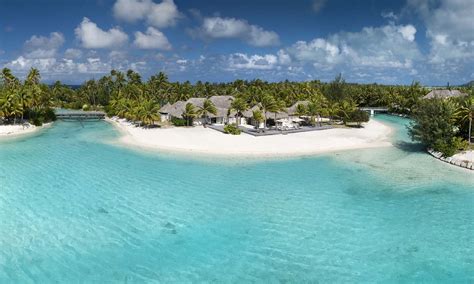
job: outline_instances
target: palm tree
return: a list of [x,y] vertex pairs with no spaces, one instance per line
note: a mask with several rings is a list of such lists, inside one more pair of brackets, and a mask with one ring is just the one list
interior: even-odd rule
[[264,94],[260,99],[258,103],[259,103],[260,109],[262,111],[264,124],[264,128],[266,128],[267,119],[266,114],[267,111],[273,112],[277,112],[278,111],[280,106],[272,96],[268,94]]
[[241,119],[242,115],[243,117],[243,112],[245,112],[248,108],[247,102],[241,98],[237,98],[231,102],[231,110],[232,110],[236,112],[237,121],[237,125],[240,125]]
[[301,103],[299,104],[298,104],[296,108],[296,113],[294,113],[298,116],[302,116],[307,115],[308,111],[307,110],[307,106]]
[[198,108],[198,110],[196,114],[199,115],[205,119],[204,124],[204,128],[207,123],[209,114],[217,115],[217,109],[213,102],[208,99],[207,99],[203,102],[203,106]]
[[262,111],[258,110],[254,110],[253,113],[253,119],[254,119],[256,123],[255,127],[258,129],[260,124],[260,123],[264,121],[264,114],[263,116]]
[[357,108],[357,104],[353,103],[355,102],[351,100],[344,100],[339,106],[339,112],[344,121],[344,123],[347,123],[347,121],[350,117],[350,116]]
[[4,83],[5,87],[9,88],[10,87],[13,85],[15,85],[19,84],[19,80],[12,74],[10,69],[8,68],[3,68],[0,76],[2,79]]
[[331,123],[332,125],[332,121],[334,117],[338,115],[340,111],[339,106],[339,104],[334,102],[335,103],[329,103],[327,106],[327,110],[329,118],[330,125]]
[[320,127],[321,125],[321,115],[326,109],[327,100],[321,95],[315,95],[307,106],[307,111],[311,118],[313,125],[315,125],[316,119],[317,117],[317,120]]
[[185,109],[182,115],[186,120],[186,125],[189,126],[191,125],[189,125],[193,118],[195,118],[197,115],[195,108],[195,106],[191,103],[187,103],[185,107]]
[[456,113],[456,115],[462,124],[463,123],[468,122],[468,141],[470,145],[471,143],[472,131],[472,122],[474,115],[474,97],[469,97],[471,98],[466,99],[459,107]]
[[159,121],[160,117],[158,113],[159,109],[159,105],[157,104],[152,100],[141,100],[137,108],[137,118],[145,125],[150,125],[154,124],[155,121]]

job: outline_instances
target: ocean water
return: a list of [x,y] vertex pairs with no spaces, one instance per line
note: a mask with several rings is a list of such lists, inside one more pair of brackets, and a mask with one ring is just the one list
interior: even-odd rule
[[305,158],[258,160],[184,157],[167,154],[140,152],[118,146],[114,142],[119,134],[106,122],[92,122],[81,125],[75,122],[60,122],[34,136],[0,141],[0,283],[179,283],[202,282],[227,283],[404,283],[409,282],[440,283],[472,283],[474,279],[474,174],[440,162],[423,153],[418,145],[410,143],[405,128],[409,120],[388,116],[380,116],[376,118],[394,127],[394,147],[342,152]]

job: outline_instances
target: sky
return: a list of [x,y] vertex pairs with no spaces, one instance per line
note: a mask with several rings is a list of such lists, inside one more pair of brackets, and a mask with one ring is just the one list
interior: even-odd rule
[[0,0],[0,68],[8,67],[22,79],[31,67],[40,69],[43,81],[49,83],[58,80],[68,84],[79,84],[89,79],[97,79],[115,69],[124,71],[132,69],[142,74],[144,79],[161,71],[166,72],[172,81],[197,81],[224,82],[239,79],[275,81],[287,80],[296,81],[316,80],[329,81],[341,72],[347,82],[390,84],[409,84],[416,80],[427,86],[465,83],[474,79],[474,0],[223,0]]

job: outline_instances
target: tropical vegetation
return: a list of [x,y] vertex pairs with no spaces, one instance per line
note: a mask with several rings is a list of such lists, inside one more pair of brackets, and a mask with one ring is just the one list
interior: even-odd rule
[[224,132],[228,134],[235,135],[240,135],[241,133],[241,131],[236,124],[228,124],[224,126]]
[[442,99],[438,98],[423,100],[417,104],[412,113],[412,117],[413,121],[409,127],[409,133],[414,141],[418,141],[427,147],[440,152],[447,157],[451,156],[460,150],[464,150],[470,147],[472,132],[472,120],[474,112],[474,95],[472,92],[468,97],[460,98]]
[[51,89],[46,85],[40,83],[40,74],[38,70],[34,68],[31,69],[23,82],[14,76],[8,68],[4,68],[0,75],[0,118],[2,123],[11,123],[15,124],[19,122],[23,124],[28,121],[38,126],[56,119],[54,112],[51,108],[54,103],[51,95]]
[[[462,147],[462,140],[472,143],[473,99],[473,86],[458,87],[462,91],[470,94],[468,98],[424,100],[420,99],[429,92],[416,81],[409,86],[347,83],[340,74],[332,81],[327,83],[316,80],[304,82],[268,82],[257,79],[252,81],[240,80],[225,83],[195,82],[171,82],[165,73],[160,72],[144,81],[139,73],[129,70],[125,72],[113,70],[107,75],[97,80],[89,80],[80,86],[72,88],[58,81],[50,86],[40,83],[41,78],[38,70],[33,67],[22,82],[6,67],[0,73],[0,117],[4,123],[30,122],[38,125],[55,119],[53,107],[80,109],[103,110],[110,116],[117,116],[131,120],[142,126],[148,126],[160,123],[159,108],[167,103],[172,104],[178,101],[187,101],[190,97],[207,98],[201,107],[187,103],[181,118],[172,118],[173,125],[190,126],[195,118],[203,118],[207,122],[211,114],[216,114],[216,108],[208,98],[215,95],[227,95],[235,97],[230,111],[235,112],[238,126],[244,113],[254,106],[252,110],[254,122],[267,124],[267,113],[279,113],[299,101],[308,101],[310,103],[297,105],[297,113],[302,116],[309,116],[314,125],[321,124],[321,117],[328,117],[331,123],[335,120],[341,120],[347,124],[355,123],[359,125],[368,119],[367,114],[358,110],[361,107],[387,106],[391,112],[411,115],[414,121],[410,129],[413,139],[433,148],[440,149],[452,149]],[[446,155],[451,151],[445,150]]]

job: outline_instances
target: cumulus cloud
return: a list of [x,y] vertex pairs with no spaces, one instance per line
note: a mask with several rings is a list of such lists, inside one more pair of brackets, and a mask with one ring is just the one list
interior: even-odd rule
[[398,27],[398,31],[402,34],[403,38],[404,38],[410,41],[414,41],[415,40],[416,28],[412,25],[408,25],[404,26],[400,26]]
[[218,39],[233,38],[242,40],[251,45],[259,47],[278,45],[280,41],[278,34],[273,31],[268,31],[259,26],[250,24],[245,20],[232,18],[212,17],[203,18],[203,23],[196,31],[199,36],[206,39]]
[[81,57],[82,55],[82,51],[78,49],[71,48],[67,48],[64,54],[65,58],[72,59],[77,59]]
[[124,32],[117,28],[112,28],[107,31],[100,29],[95,23],[84,17],[82,22],[80,24],[75,30],[76,37],[81,43],[84,48],[115,48],[124,44],[128,41],[128,36]]
[[391,24],[386,26],[376,27],[365,27],[359,32],[340,32],[332,35],[327,38],[317,38],[309,42],[303,41],[299,41],[286,49],[286,52],[299,62],[311,62],[316,66],[333,66],[337,64],[350,64],[354,66],[366,66],[386,68],[410,68],[413,61],[421,57],[421,55],[415,41],[415,36],[416,30],[412,25],[400,26]]
[[162,32],[152,27],[148,27],[146,34],[139,31],[135,33],[135,39],[134,43],[138,48],[145,49],[153,49],[170,50],[172,47],[167,38]]
[[49,37],[33,35],[31,38],[24,43],[25,57],[30,58],[47,58],[54,57],[60,47],[64,44],[65,40],[63,34],[56,32],[51,32]]
[[76,62],[72,59],[40,58],[27,58],[20,56],[5,65],[12,69],[14,72],[25,73],[33,67],[37,68],[47,78],[52,75],[59,74],[74,74],[78,73],[85,74],[94,74],[99,73],[103,74],[107,73],[111,70],[111,66],[108,62],[104,62],[99,58],[88,58],[82,62]]
[[117,0],[113,7],[114,16],[119,19],[129,22],[135,22],[140,20],[144,20],[149,24],[155,27],[162,28],[176,25],[181,15],[176,5],[173,0],[164,0],[160,3],[155,3],[151,0]]
[[7,64],[7,67],[13,70],[18,71],[23,71],[28,70],[32,67],[38,68],[38,69],[42,70],[46,70],[48,69],[56,63],[56,59],[54,58],[26,58],[20,55],[17,59],[13,60]]
[[228,63],[229,69],[250,69],[267,70],[275,68],[278,63],[278,57],[274,55],[270,54],[264,55],[263,56],[259,55],[249,55],[242,53],[234,53],[228,57]]
[[421,16],[427,29],[426,34],[431,40],[431,48],[430,57],[432,63],[443,63],[454,60],[474,60],[474,23],[472,15],[472,11],[474,11],[474,1],[470,0],[441,0],[437,2],[426,0],[408,0],[408,7],[410,11],[414,10]]

